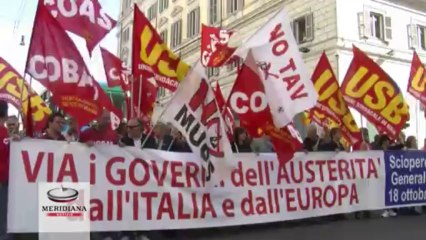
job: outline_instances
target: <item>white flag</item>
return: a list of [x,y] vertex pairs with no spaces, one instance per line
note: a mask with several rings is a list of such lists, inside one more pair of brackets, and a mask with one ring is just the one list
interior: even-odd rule
[[216,184],[231,172],[234,166],[226,159],[232,157],[232,150],[225,131],[225,124],[215,99],[213,90],[208,82],[205,73],[205,69],[199,60],[180,85],[174,95],[161,118],[163,121],[172,123],[185,137],[193,153],[200,157],[203,166],[206,171],[206,181]]
[[248,51],[252,50],[253,56],[259,67],[261,73],[266,95],[276,128],[282,128],[291,122],[295,115],[313,107],[317,104],[318,95],[307,71],[291,28],[289,18],[284,8],[252,36],[237,49],[236,54],[243,58],[247,56]]

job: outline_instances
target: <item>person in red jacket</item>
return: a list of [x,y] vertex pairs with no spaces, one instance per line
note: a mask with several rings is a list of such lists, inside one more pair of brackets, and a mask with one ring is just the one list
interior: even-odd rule
[[103,110],[102,115],[98,119],[96,125],[84,131],[80,135],[80,142],[85,143],[89,146],[92,146],[96,144],[118,144],[119,138],[117,132],[111,129],[111,125],[110,114],[107,110]]
[[11,235],[7,233],[7,210],[8,188],[8,182],[9,160],[9,144],[10,140],[9,133],[6,127],[5,128],[5,123],[7,119],[8,111],[8,106],[6,102],[0,100],[0,239],[11,239]]

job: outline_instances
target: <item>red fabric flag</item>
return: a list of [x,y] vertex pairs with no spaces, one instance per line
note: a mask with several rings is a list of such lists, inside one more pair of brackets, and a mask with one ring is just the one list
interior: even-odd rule
[[179,82],[183,80],[189,68],[189,66],[181,60],[164,44],[159,35],[150,23],[149,21],[139,9],[135,3],[134,12],[132,60],[132,74],[137,77],[140,76],[149,76],[153,74],[158,86],[166,88],[172,91],[176,91]]
[[413,58],[411,68],[410,76],[407,88],[407,91],[413,96],[421,102],[421,104],[426,105],[426,73],[425,68],[416,52],[413,53]]
[[204,66],[209,67],[219,67],[227,63],[232,56],[236,48],[232,48],[228,46],[229,40],[233,33],[233,31],[229,31],[227,30],[214,27],[207,26],[202,23],[201,44],[201,61]]
[[408,106],[404,99],[401,91],[398,86],[389,75],[384,72],[383,69],[359,49],[353,46],[353,52],[354,56],[341,86],[341,90],[348,105],[358,110],[363,115],[376,127],[381,134],[386,134],[392,139],[397,139],[400,132],[409,118],[409,111]]
[[133,88],[133,92],[131,96],[131,101],[133,101],[134,111],[137,117],[141,119],[146,119],[147,122],[150,122],[152,116],[157,95],[157,86],[154,77],[149,77],[142,76],[138,78],[134,79]]
[[114,20],[104,12],[98,0],[63,0],[59,1],[51,0],[40,0],[38,1],[43,2],[53,17],[56,18],[59,23],[64,30],[69,31],[85,39],[90,54],[97,44],[116,26],[117,22]]
[[101,51],[104,67],[108,87],[112,87],[121,86],[123,92],[130,91],[130,87],[129,80],[130,71],[121,60],[121,59],[117,57],[111,53],[107,50],[101,47]]
[[36,15],[31,44],[26,66],[26,72],[36,79],[52,93],[53,102],[66,113],[78,119],[80,127],[99,117],[104,107],[112,114],[112,126],[117,127],[121,118],[121,112],[113,106],[109,98],[97,82],[93,79],[88,70],[83,59],[79,53],[74,43],[69,37],[59,24],[50,14],[43,4],[39,4]]
[[233,111],[239,114],[240,122],[241,126],[245,128],[252,137],[259,137],[265,134],[270,136],[278,157],[278,160],[283,164],[291,160],[295,152],[301,149],[302,144],[296,130],[290,124],[280,129],[274,126],[269,106],[267,102],[264,87],[259,75],[258,68],[250,51],[235,82],[228,100],[228,104],[232,107]]
[[[348,145],[352,145],[358,142],[362,141],[362,135],[344,99],[340,89],[339,84],[334,74],[330,63],[325,53],[323,53],[312,76],[312,80],[319,96],[317,105],[311,110],[311,115],[316,117],[312,118],[321,126],[330,128],[335,127],[339,127],[341,130],[343,138]],[[324,118],[318,118],[318,114],[314,113],[319,112],[324,115]]]
[[23,78],[7,61],[0,57],[0,99],[9,103],[18,109],[22,109],[25,121],[30,117],[33,127],[32,131],[41,133],[45,127],[50,114],[51,114],[51,110],[39,95],[34,91],[31,88]]

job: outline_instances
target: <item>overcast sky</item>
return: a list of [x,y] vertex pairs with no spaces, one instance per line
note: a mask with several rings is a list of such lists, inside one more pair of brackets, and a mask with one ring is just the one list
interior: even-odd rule
[[[10,63],[17,71],[23,75],[24,71],[25,65],[34,18],[38,0],[0,0],[0,56]],[[92,60],[90,59],[83,39],[72,34],[70,34],[72,38],[78,47],[92,74],[98,81],[105,82],[105,76],[103,70],[103,66],[99,48],[95,49]],[[120,0],[99,0],[105,12],[109,14],[112,18],[117,20],[119,15]],[[116,28],[105,37],[101,43],[103,47],[116,54],[117,44],[117,40],[116,36],[117,30]],[[34,87],[36,91],[40,93],[43,89],[37,82]],[[21,38],[22,34],[25,38],[25,46],[20,46]],[[17,110],[13,110],[11,113],[15,114]]]

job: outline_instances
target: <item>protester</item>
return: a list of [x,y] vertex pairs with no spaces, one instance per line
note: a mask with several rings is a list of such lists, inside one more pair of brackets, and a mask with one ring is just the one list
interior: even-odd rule
[[93,146],[96,144],[118,144],[119,138],[118,134],[113,130],[111,128],[110,121],[110,114],[107,110],[103,110],[102,115],[97,119],[97,124],[92,126],[85,131],[80,134],[80,142],[86,143],[89,146]]
[[69,117],[68,120],[67,128],[63,135],[68,142],[77,142],[79,138],[78,124],[75,118],[71,117]]
[[340,128],[332,128],[330,131],[329,136],[329,140],[325,140],[319,143],[318,150],[321,151],[344,151],[345,149],[343,145],[341,143],[341,132]]
[[388,148],[388,150],[404,150],[405,148],[405,134],[402,132],[401,131],[397,139],[393,143],[392,142]]
[[120,139],[127,136],[127,123],[123,121],[121,121],[117,129],[116,130],[117,133]]
[[127,135],[122,138],[121,138],[120,142],[126,146],[134,146],[138,148],[141,148],[143,142],[146,136],[143,133],[143,128],[141,120],[134,118],[135,119],[130,119],[127,124]]
[[249,152],[253,152],[251,148],[251,142],[252,140],[248,135],[245,129],[240,127],[238,127],[234,129],[234,139],[232,145],[231,145],[233,153],[234,152],[240,153]]
[[8,106],[6,102],[0,100],[0,162],[0,239],[12,239],[12,236],[9,234],[7,234],[7,209],[8,191],[9,157],[9,134],[8,130],[5,126],[6,121],[8,112]]
[[171,147],[170,151],[175,152],[192,152],[190,147],[186,140],[183,136],[181,132],[176,129],[177,128],[172,127],[171,130],[171,135],[173,138],[173,143]]
[[[353,151],[367,151],[371,149],[371,147],[369,143],[369,136],[368,129],[364,128],[362,128],[360,129],[362,136],[362,140],[358,142],[353,145]],[[360,212],[355,212],[355,217],[356,219],[360,219],[364,217],[366,218],[370,218],[371,216],[370,211],[358,211]]]
[[156,149],[161,150],[169,150],[171,146],[173,143],[173,138],[172,136],[167,134],[168,130],[167,126],[163,123],[159,122],[155,126],[147,140],[142,148]]
[[14,115],[7,117],[6,125],[9,133],[10,134],[15,134],[19,135],[20,133],[20,129],[19,131],[20,126],[18,117]]
[[62,134],[63,124],[64,126],[65,121],[64,116],[60,113],[53,113],[49,116],[48,120],[47,127],[41,137],[41,139],[50,140],[62,141],[66,141],[65,137]]
[[317,150],[320,138],[319,138],[318,134],[318,130],[316,125],[314,124],[310,124],[307,130],[307,137],[304,139],[303,144],[303,148],[305,151],[312,152]]
[[261,137],[257,138],[253,138],[252,141],[251,148],[257,153],[267,153],[274,152],[274,147],[271,141],[269,136],[265,134]]
[[411,150],[418,150],[417,140],[415,136],[409,136],[407,139],[405,144],[406,148],[406,149]]
[[368,129],[364,128],[362,128],[360,129],[362,136],[362,140],[358,142],[353,145],[353,151],[367,151],[371,149],[372,147],[369,142],[369,136]]

